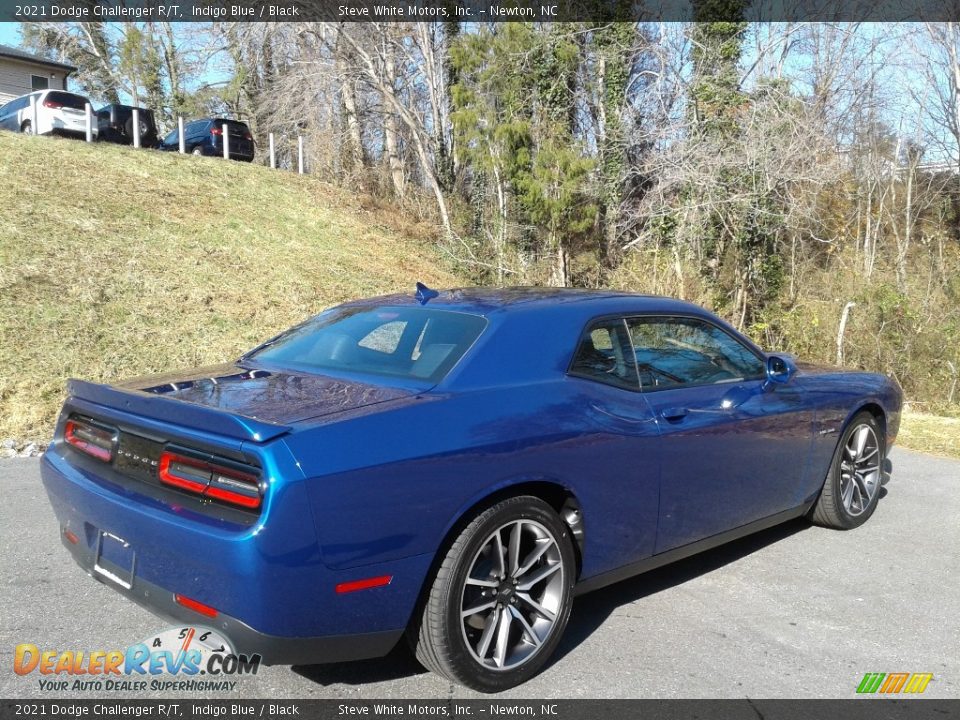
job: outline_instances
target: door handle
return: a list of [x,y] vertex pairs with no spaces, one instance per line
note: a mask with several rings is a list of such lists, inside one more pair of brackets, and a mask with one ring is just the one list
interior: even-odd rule
[[675,407],[670,407],[662,410],[660,414],[665,419],[671,421],[681,420],[688,415],[689,411],[687,408]]

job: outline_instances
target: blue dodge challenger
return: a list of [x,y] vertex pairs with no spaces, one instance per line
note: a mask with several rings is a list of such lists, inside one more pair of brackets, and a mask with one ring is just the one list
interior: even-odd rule
[[42,465],[43,481],[61,527],[61,541],[87,573],[164,617],[214,626],[232,640],[238,652],[260,653],[265,662],[290,665],[384,656],[405,635],[426,667],[464,685],[490,693],[521,683],[543,668],[562,637],[574,596],[802,515],[837,529],[855,528],[874,513],[900,417],[901,390],[882,375],[796,364],[789,356],[768,354],[709,312],[682,301],[617,292],[535,288],[432,290],[418,284],[417,292],[352,302],[330,309],[260,345],[233,363],[108,386],[74,380]]

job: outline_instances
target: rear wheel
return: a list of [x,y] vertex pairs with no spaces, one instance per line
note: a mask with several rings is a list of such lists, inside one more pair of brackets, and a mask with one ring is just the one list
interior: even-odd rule
[[448,551],[436,575],[413,638],[417,657],[425,667],[458,683],[483,692],[497,692],[525,682],[543,667],[559,642],[569,617],[576,566],[570,531],[547,503],[530,495],[504,500],[479,515],[466,527]]
[[[131,144],[133,142],[134,134],[134,123],[132,114],[124,123],[124,132]],[[148,137],[149,131],[149,127],[145,120],[141,118],[139,121],[139,127],[141,143]]]
[[883,435],[875,418],[868,412],[860,412],[848,424],[839,443],[821,493],[811,517],[815,523],[837,529],[851,529],[864,524],[875,511],[879,498],[885,449]]
[[192,151],[193,156],[202,156],[202,148],[199,146],[195,146]]
[[20,129],[22,133],[29,134],[34,134],[33,126],[30,120],[25,120],[21,125]]

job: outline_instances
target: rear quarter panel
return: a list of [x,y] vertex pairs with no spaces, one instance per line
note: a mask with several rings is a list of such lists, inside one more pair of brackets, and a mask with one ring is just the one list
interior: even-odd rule
[[581,504],[586,532],[583,577],[602,572],[651,553],[655,539],[658,484],[654,434],[638,442],[592,420],[582,383],[563,378],[551,382],[448,396],[426,396],[405,402],[403,407],[296,433],[284,440],[303,468],[324,562],[334,569],[354,567],[425,553],[434,554],[448,532],[467,511],[497,491],[526,482],[548,482],[567,489]]

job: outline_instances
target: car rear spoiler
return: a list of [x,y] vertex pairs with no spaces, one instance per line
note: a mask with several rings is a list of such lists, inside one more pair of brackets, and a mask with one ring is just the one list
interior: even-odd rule
[[289,432],[291,427],[263,421],[139,390],[125,390],[107,385],[74,379],[69,379],[67,386],[69,396],[122,411],[192,429],[204,431],[240,440],[264,442]]

